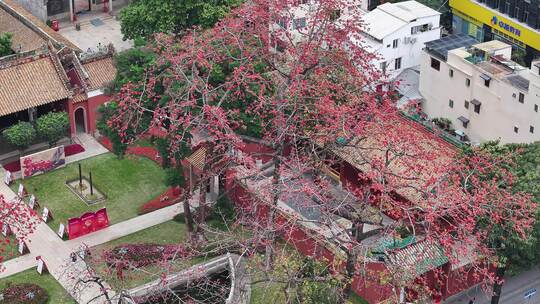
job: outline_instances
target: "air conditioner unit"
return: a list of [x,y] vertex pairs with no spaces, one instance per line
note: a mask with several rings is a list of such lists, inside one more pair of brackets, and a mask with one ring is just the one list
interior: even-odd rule
[[417,40],[417,38],[415,37],[411,37],[410,42],[412,44],[414,44]]

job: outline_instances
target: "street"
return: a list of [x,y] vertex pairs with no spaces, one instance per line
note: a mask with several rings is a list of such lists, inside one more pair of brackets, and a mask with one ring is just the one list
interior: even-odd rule
[[[501,304],[540,304],[540,266],[538,266],[533,269],[514,277],[507,278],[504,284],[501,298],[499,302]],[[450,298],[444,303],[451,304],[468,304],[470,300],[475,297],[476,299],[475,304],[490,304],[491,297],[487,296],[483,290],[478,286],[471,289],[456,296]],[[530,294],[535,293],[528,299],[524,299],[527,292]]]

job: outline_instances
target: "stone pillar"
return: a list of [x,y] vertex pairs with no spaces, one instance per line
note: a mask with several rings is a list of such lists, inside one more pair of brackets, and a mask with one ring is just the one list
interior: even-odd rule
[[210,196],[212,200],[214,200],[218,197],[219,193],[219,176],[215,175],[217,176],[212,177],[212,178],[210,181]]
[[112,14],[113,10],[113,4],[112,0],[108,0],[109,2],[109,14],[113,15]]
[[73,0],[69,0],[69,4],[70,16],[70,21],[73,22],[74,22],[74,15]]

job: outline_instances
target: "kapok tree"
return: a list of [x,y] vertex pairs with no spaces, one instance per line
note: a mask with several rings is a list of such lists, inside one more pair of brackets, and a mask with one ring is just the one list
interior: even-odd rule
[[[248,176],[262,176],[269,167],[258,168],[250,158],[234,159],[234,154],[224,153],[232,147],[242,149],[242,142],[237,134],[254,128],[271,149],[271,182],[260,184],[255,190],[261,198],[260,207],[269,210],[263,222],[251,222],[257,237],[266,248],[266,269],[272,268],[276,236],[304,220],[300,217],[290,217],[286,225],[277,221],[281,201],[300,191],[319,196],[318,203],[308,206],[304,196],[293,199],[303,207],[320,208],[322,215],[321,226],[335,226],[333,216],[337,214],[348,217],[355,223],[355,229],[344,229],[345,251],[348,256],[348,271],[342,272],[346,283],[358,272],[357,254],[364,238],[362,226],[366,224],[382,224],[377,218],[370,223],[367,215],[354,214],[358,207],[374,205],[384,213],[393,214],[401,220],[380,231],[391,236],[399,228],[406,227],[430,241],[442,233],[445,220],[428,202],[432,195],[432,183],[447,181],[441,178],[451,167],[451,156],[444,161],[436,159],[440,152],[417,142],[419,132],[407,125],[395,125],[397,117],[390,97],[384,91],[374,90],[384,77],[370,63],[375,56],[362,47],[360,35],[362,24],[358,18],[347,18],[351,3],[338,0],[322,0],[308,5],[291,1],[254,1],[244,4],[210,30],[203,32],[193,31],[180,41],[163,36],[156,40],[155,50],[158,54],[156,66],[166,69],[148,78],[143,85],[126,85],[120,95],[120,115],[111,123],[120,129],[135,126],[149,113],[151,118],[150,126],[164,128],[170,140],[172,151],[183,142],[194,143],[188,134],[203,132],[207,151],[203,173],[198,188],[204,189],[209,177],[217,173],[214,164],[236,162],[244,165]],[[313,170],[339,163],[339,158],[322,158],[320,154],[329,154],[345,144],[361,155],[362,170],[360,177],[368,182],[363,189],[352,192],[361,198],[362,203],[344,201],[337,204],[330,194],[332,190],[328,182],[309,183]],[[468,212],[465,202],[477,193],[462,192],[463,202],[458,206]],[[473,237],[464,232],[455,242],[470,244]],[[380,137],[380,145],[373,145],[373,131]],[[293,21],[298,14],[306,15],[305,21]],[[450,188],[441,193],[457,192],[460,188]],[[404,196],[402,191],[410,191],[413,197]],[[409,162],[412,158],[425,162]],[[343,290],[351,289],[350,282]],[[385,131],[392,126],[392,132]]]

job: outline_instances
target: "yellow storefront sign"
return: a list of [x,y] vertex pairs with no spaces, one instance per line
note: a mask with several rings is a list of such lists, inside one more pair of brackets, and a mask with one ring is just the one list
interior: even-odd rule
[[471,0],[450,0],[450,5],[454,11],[459,12],[458,15],[463,14],[479,21],[499,31],[504,33],[513,38],[535,49],[540,50],[540,33],[520,24],[505,16],[501,15],[496,11],[485,7]]

